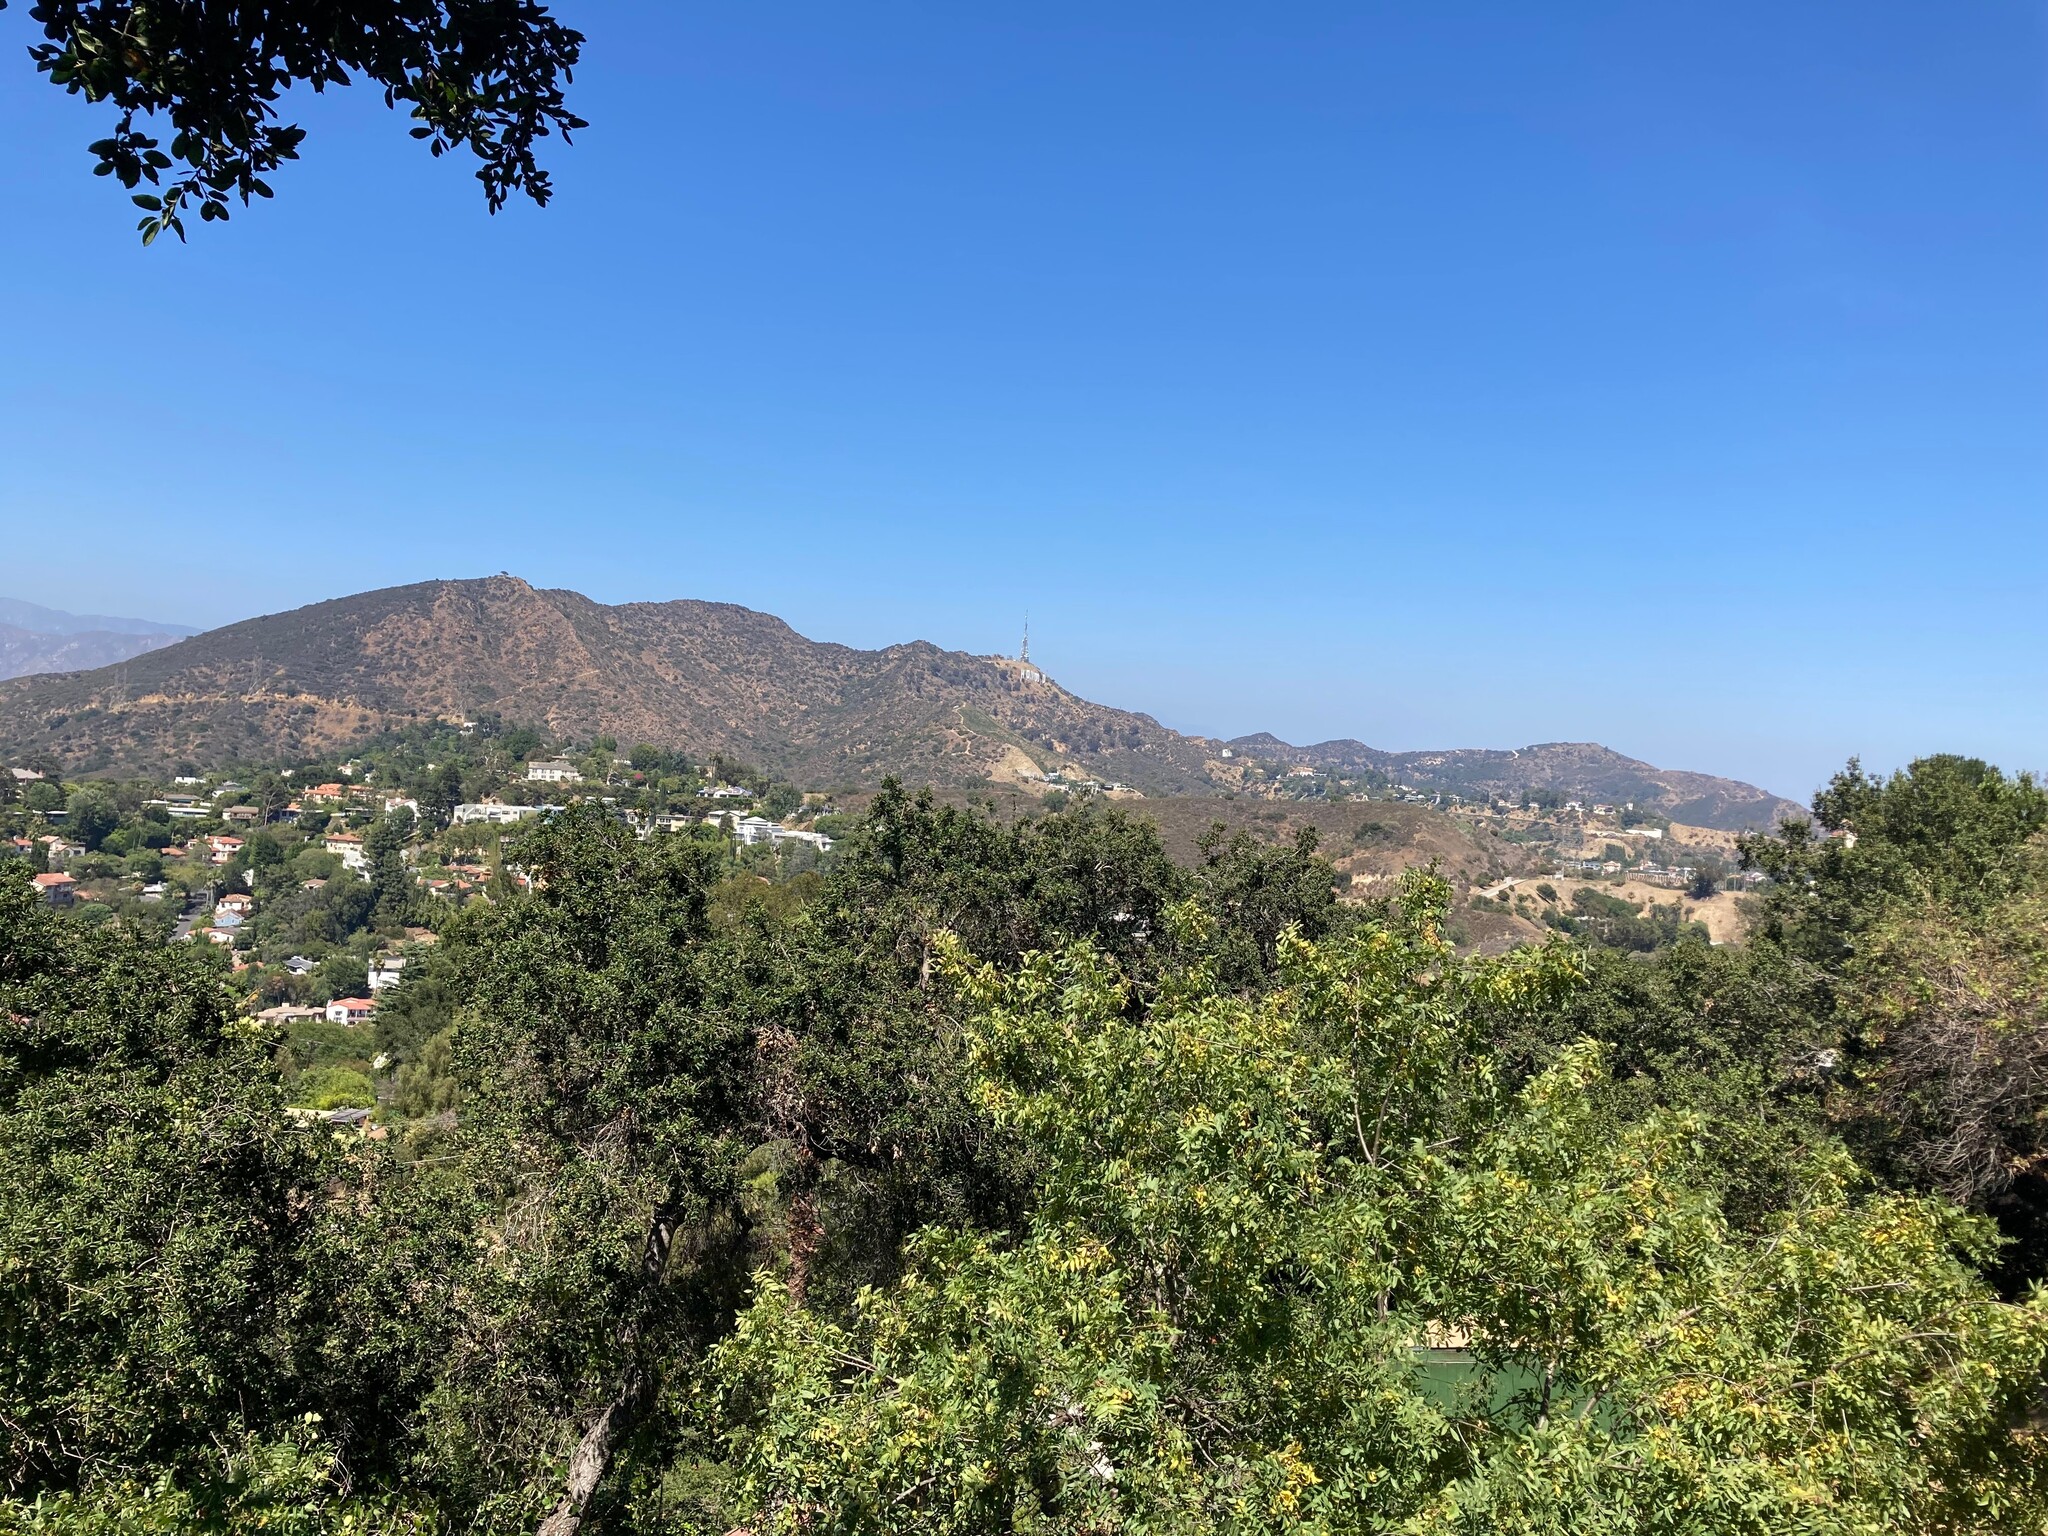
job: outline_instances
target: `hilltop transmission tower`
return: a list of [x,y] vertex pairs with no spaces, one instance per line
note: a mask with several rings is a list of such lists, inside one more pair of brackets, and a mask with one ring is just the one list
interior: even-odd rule
[[1029,633],[1028,610],[1025,615],[1022,641],[1018,658],[1021,663],[1029,663]]

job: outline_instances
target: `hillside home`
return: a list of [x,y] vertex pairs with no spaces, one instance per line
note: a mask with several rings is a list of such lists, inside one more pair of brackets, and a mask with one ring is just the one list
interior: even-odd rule
[[284,968],[290,975],[301,976],[309,974],[317,968],[317,962],[305,956],[294,954],[284,962]]
[[45,903],[53,907],[69,907],[75,899],[76,889],[74,877],[60,872],[35,874],[31,880]]
[[340,998],[326,1005],[325,1016],[328,1022],[347,1025],[361,1024],[368,1021],[373,1015],[376,1005],[373,999],[363,998]]
[[345,867],[355,871],[361,871],[367,867],[367,859],[363,850],[361,838],[355,834],[343,832],[327,834],[323,839],[323,847],[340,858]]
[[231,823],[253,825],[261,820],[262,812],[260,806],[238,805],[225,808],[221,813],[223,819]]
[[82,857],[86,852],[85,845],[53,836],[46,836],[43,840],[46,846],[48,866],[53,869],[61,869],[73,860]]
[[216,925],[203,930],[205,937],[209,943],[224,947],[231,946],[236,938],[233,927]]
[[[829,852],[834,842],[829,836],[812,831],[786,828],[759,816],[732,818],[732,837],[743,846],[766,844],[778,847],[792,842],[814,847],[820,852]],[[703,818],[705,825],[717,826],[730,818],[714,815]]]
[[741,787],[723,784],[700,789],[697,793],[701,797],[716,799],[753,798],[751,792]]
[[221,897],[216,905],[216,911],[224,913],[233,912],[245,917],[253,913],[254,897],[244,893],[230,893]]
[[401,981],[406,958],[402,956],[381,956],[372,962],[367,973],[368,988],[373,995],[396,985]]
[[515,823],[536,813],[536,807],[503,804],[496,801],[456,805],[452,814],[452,822],[457,825],[477,823],[502,825]]
[[161,808],[168,817],[176,819],[201,819],[212,815],[211,808],[191,795],[172,794],[161,798],[145,801],[145,807]]
[[577,783],[582,781],[583,775],[567,759],[529,761],[526,778],[530,781],[564,783]]
[[256,1017],[267,1022],[282,1024],[319,1021],[324,1018],[324,1010],[320,1007],[292,1005],[279,1005],[261,1010]]
[[772,822],[759,816],[747,816],[736,819],[733,825],[733,837],[745,847],[763,843],[773,843],[775,831],[781,830]]
[[210,853],[210,862],[219,865],[228,864],[244,845],[244,840],[240,837],[222,834],[207,837],[206,844]]
[[12,767],[10,771],[12,778],[17,782],[40,782],[45,776],[39,771],[21,767]]

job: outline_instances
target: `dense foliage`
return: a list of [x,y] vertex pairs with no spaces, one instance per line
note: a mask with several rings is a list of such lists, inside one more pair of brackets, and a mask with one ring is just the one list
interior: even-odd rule
[[[1744,849],[1772,877],[1747,945],[1586,943],[1619,914],[1581,903],[1589,929],[1486,959],[1451,943],[1449,887],[1420,871],[1378,904],[1341,904],[1311,838],[1278,847],[1218,832],[1191,868],[1167,860],[1151,825],[1095,803],[1016,823],[887,787],[821,867],[746,868],[726,832],[695,817],[660,832],[590,798],[504,834],[486,895],[443,905],[371,1024],[263,1021],[227,947],[177,942],[139,906],[84,919],[38,902],[20,860],[0,867],[0,1401],[11,1520],[34,1529],[801,1531],[2013,1532],[2048,1529],[2040,1419],[2048,1327],[2028,1194],[2041,1147],[2048,903],[2040,792],[1981,765],[1938,758],[1884,783],[1845,773],[1802,824]],[[360,875],[311,875],[312,846],[248,857],[265,916],[301,941],[346,892],[364,934],[405,935],[424,898],[407,872],[420,834],[410,805],[368,815]],[[436,748],[389,763],[404,788],[483,769]],[[587,767],[655,782],[690,767],[605,748]],[[142,825],[116,792],[102,846]]]

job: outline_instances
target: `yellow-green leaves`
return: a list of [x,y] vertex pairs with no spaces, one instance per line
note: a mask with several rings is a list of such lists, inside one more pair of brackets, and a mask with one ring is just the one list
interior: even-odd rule
[[1581,1043],[1517,1094],[1502,1089],[1485,1047],[1503,1020],[1555,1007],[1580,978],[1579,957],[1559,946],[1496,960],[1459,960],[1435,934],[1436,894],[1416,880],[1391,921],[1320,944],[1282,935],[1278,989],[1252,999],[1183,973],[1142,996],[1090,947],[1033,956],[1005,975],[940,946],[970,1013],[963,1024],[978,1101],[1028,1148],[1041,1176],[1029,1228],[1008,1237],[928,1231],[911,1246],[908,1273],[839,1327],[809,1315],[768,1282],[716,1365],[748,1525],[759,1532],[1405,1532],[1409,1533],[2018,1531],[2041,1528],[2044,1462],[2023,1423],[2048,1355],[2048,1310],[1998,1303],[1959,1254],[1982,1250],[1979,1226],[1940,1202],[1864,1197],[1843,1159],[1816,1158],[1795,1205],[1760,1234],[1735,1230],[1699,1179],[1701,1121],[1679,1114],[1618,1118],[1601,1049]]

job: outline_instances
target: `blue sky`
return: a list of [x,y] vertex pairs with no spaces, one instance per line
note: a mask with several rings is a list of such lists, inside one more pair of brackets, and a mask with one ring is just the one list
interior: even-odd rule
[[557,201],[489,218],[465,164],[430,160],[367,91],[291,103],[311,137],[270,204],[144,253],[120,189],[87,173],[105,116],[35,80],[20,6],[0,26],[0,591],[59,606],[213,624],[392,582],[507,571],[609,600],[703,596],[771,610],[816,639],[1012,650],[1028,608],[1035,654],[1073,690],[1207,734],[1351,735],[1393,749],[1594,739],[1660,764],[1734,774],[1800,798],[1852,752],[1885,768],[1935,749],[2048,768],[2048,12],[2041,3],[1918,4],[761,6],[571,1],[557,8],[590,36],[573,99],[592,127],[552,155]]

